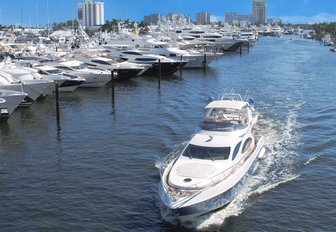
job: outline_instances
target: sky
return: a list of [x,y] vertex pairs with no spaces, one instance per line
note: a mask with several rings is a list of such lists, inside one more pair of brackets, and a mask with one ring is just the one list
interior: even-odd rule
[[[238,12],[244,14],[251,14],[252,4],[252,0],[105,0],[105,20],[118,19],[129,19],[133,21],[142,21],[144,15],[148,15],[154,13],[165,15],[169,13],[174,13],[189,14],[194,20],[197,12],[204,11],[210,12],[212,21],[224,21],[224,12]],[[48,25],[48,20],[50,23],[57,22],[62,22],[71,19],[77,18],[77,4],[79,0],[0,0],[0,24],[9,25],[16,24],[25,26]],[[336,0],[267,0],[268,8],[267,17],[279,17],[286,23],[316,23],[336,21]]]

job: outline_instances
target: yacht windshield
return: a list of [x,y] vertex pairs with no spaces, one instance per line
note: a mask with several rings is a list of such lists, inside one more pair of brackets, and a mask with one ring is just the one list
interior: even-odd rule
[[87,67],[83,64],[81,64],[79,65],[71,66],[72,68],[76,70],[84,69]]
[[50,74],[58,74],[62,72],[61,70],[57,69],[51,69],[46,71]]
[[229,158],[230,152],[230,147],[205,147],[189,144],[182,155],[186,157],[198,159],[210,160],[214,161],[215,160],[226,160]]

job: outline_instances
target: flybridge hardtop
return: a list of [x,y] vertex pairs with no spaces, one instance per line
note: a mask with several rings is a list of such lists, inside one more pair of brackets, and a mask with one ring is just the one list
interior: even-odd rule
[[216,108],[225,109],[225,108],[232,109],[241,110],[248,105],[247,102],[240,101],[224,100],[217,100],[219,101],[214,101],[210,103],[206,106],[206,109]]
[[254,109],[252,105],[252,101],[249,102],[242,99],[240,95],[231,92],[225,94],[218,100],[211,102],[206,106],[207,112],[201,123],[201,130],[195,134],[184,149],[178,156],[173,158],[169,157],[163,164],[161,168],[161,181],[159,187],[159,191],[162,202],[177,215],[178,219],[182,220],[187,220],[221,207],[229,203],[236,196],[237,191],[248,175],[252,173],[258,159],[264,155],[265,151],[263,142],[263,138],[256,139],[252,132],[253,127],[257,121],[257,115],[254,114]]

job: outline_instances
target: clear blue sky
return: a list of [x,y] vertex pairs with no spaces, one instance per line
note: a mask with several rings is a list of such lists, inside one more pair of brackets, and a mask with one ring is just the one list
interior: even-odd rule
[[[105,0],[105,20],[116,19],[128,19],[136,21],[142,21],[145,14],[158,13],[165,15],[170,12],[175,13],[182,13],[189,14],[194,19],[197,12],[204,10],[209,12],[214,19],[223,20],[225,12],[233,11],[250,14],[251,10],[252,0]],[[48,11],[49,17],[51,23],[65,21],[69,19],[73,19],[77,17],[77,6],[78,0],[0,0],[0,24],[10,25],[14,23],[21,26],[21,19],[24,26],[37,25],[46,25],[48,21]],[[268,0],[268,17],[279,17],[288,23],[308,23],[336,21],[336,0]]]

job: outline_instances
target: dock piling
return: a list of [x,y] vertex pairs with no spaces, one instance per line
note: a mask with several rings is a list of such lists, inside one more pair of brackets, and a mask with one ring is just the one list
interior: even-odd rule
[[206,55],[205,53],[204,55],[203,66],[205,72],[206,70],[207,64],[207,60]]
[[111,69],[111,93],[112,97],[111,102],[112,100],[112,114],[116,113],[115,112],[115,82],[114,71],[115,70]]
[[59,85],[57,81],[55,82],[55,86],[56,102],[56,119],[58,123],[60,122],[60,118],[59,105]]
[[[183,67],[182,63],[181,64],[180,67],[180,76],[182,76]],[[181,61],[182,62],[183,60],[183,56],[181,55],[180,59]]]
[[111,69],[111,82],[112,94],[112,98],[114,102],[115,89],[115,85],[114,80],[115,82],[114,78],[115,80],[114,75],[114,71],[115,70]]
[[158,66],[159,64],[158,73],[159,77],[158,78],[158,87],[160,90],[161,84],[161,59],[159,59],[159,63]]

